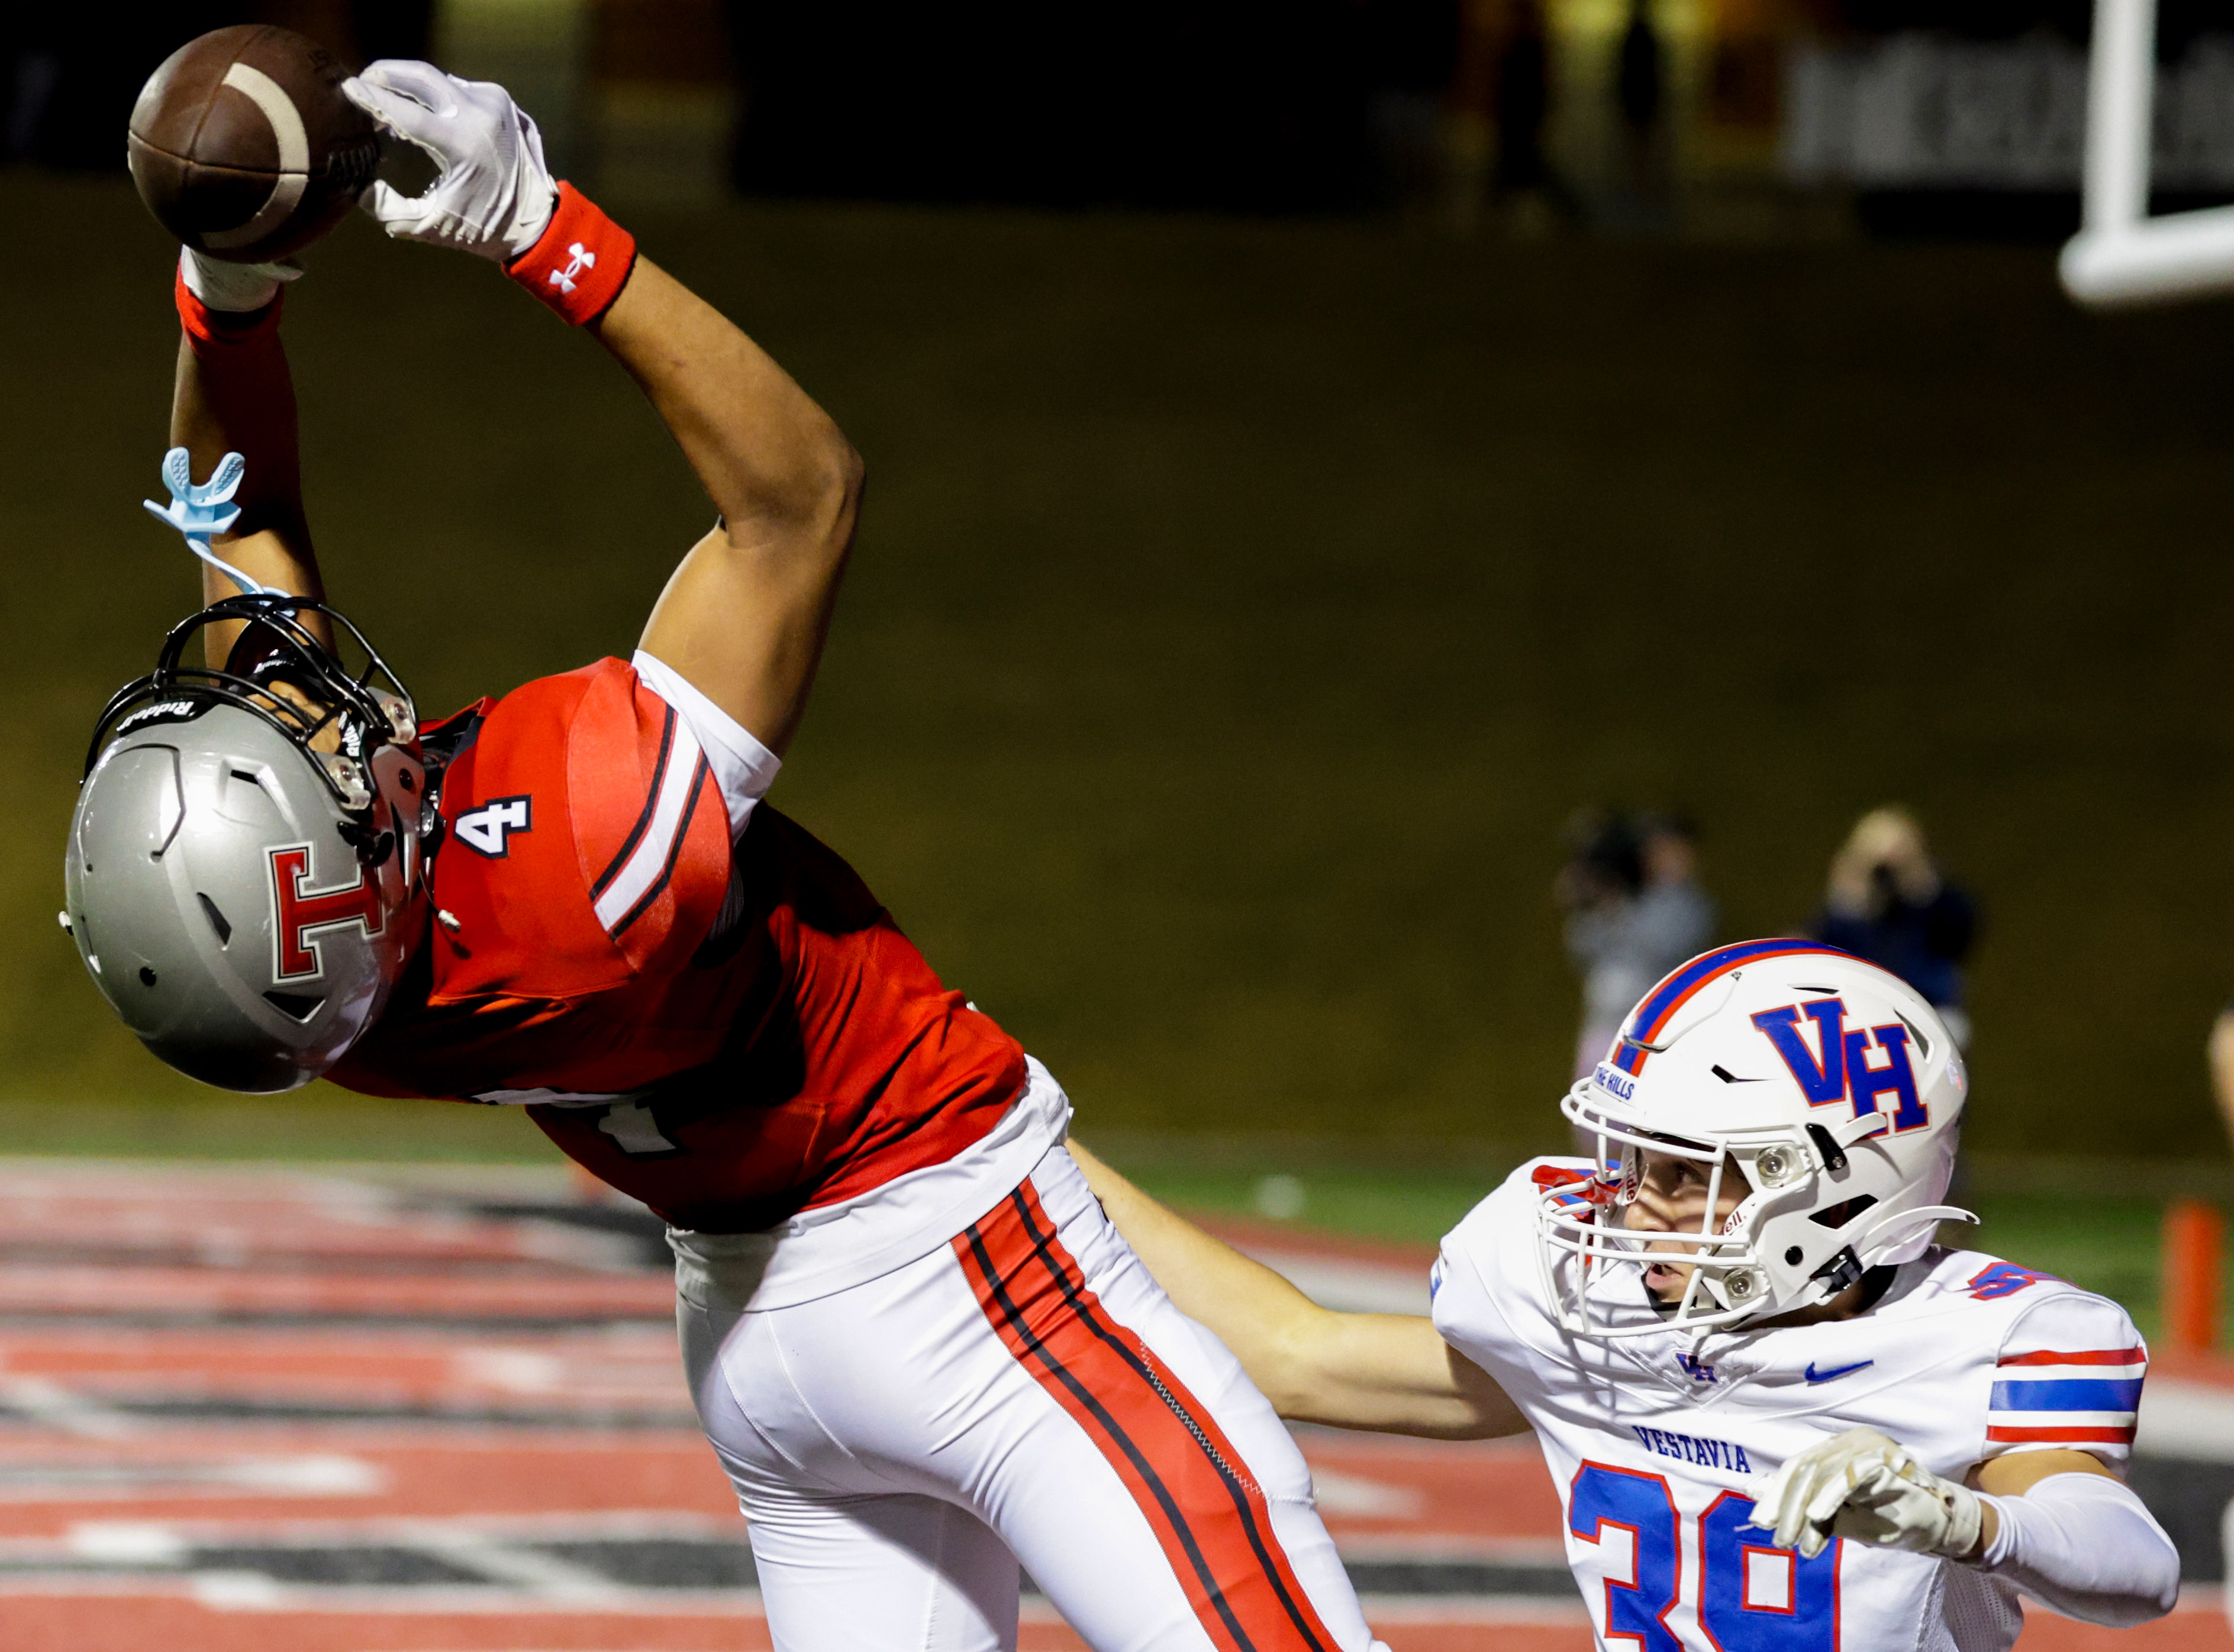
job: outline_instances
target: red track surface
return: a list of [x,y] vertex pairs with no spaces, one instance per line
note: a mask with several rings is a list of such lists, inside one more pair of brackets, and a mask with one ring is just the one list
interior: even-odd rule
[[[643,1589],[569,1593],[564,1577],[470,1588],[283,1586],[249,1575],[88,1572],[85,1561],[185,1544],[214,1547],[363,1541],[455,1553],[459,1545],[640,1531],[743,1541],[743,1525],[711,1454],[692,1426],[674,1348],[667,1282],[617,1263],[611,1246],[542,1224],[474,1220],[336,1179],[269,1172],[0,1164],[0,1649],[14,1652],[735,1652],[769,1645],[753,1595]],[[1331,1528],[1353,1557],[1439,1556],[1557,1561],[1558,1502],[1532,1445],[1437,1446],[1313,1433],[1305,1438]],[[1400,1652],[1586,1652],[1579,1603],[1421,1599],[1372,1602],[1378,1630]],[[2120,1636],[2036,1616],[2023,1652],[2234,1652],[2214,1590],[2166,1624]],[[1038,1652],[1081,1645],[1038,1602],[1028,1602],[1022,1647]],[[353,1410],[356,1416],[274,1421],[271,1408]],[[1375,1261],[1373,1247],[1334,1246],[1346,1262]]]

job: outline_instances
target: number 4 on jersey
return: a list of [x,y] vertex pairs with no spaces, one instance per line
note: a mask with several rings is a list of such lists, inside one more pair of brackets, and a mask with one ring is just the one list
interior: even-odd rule
[[[1732,1491],[1722,1494],[1696,1522],[1699,1551],[1696,1618],[1720,1652],[1839,1652],[1838,1543],[1812,1560],[1768,1544],[1766,1533],[1746,1525],[1754,1502]],[[1630,1534],[1628,1576],[1618,1576],[1619,1555],[1603,1570],[1604,1641],[1623,1652],[1686,1652],[1687,1644],[1666,1620],[1677,1605],[1682,1583],[1683,1525],[1667,1483],[1660,1475],[1585,1462],[1575,1476],[1569,1496],[1569,1530],[1585,1543],[1604,1544],[1617,1528]]]
[[460,813],[452,823],[453,833],[466,846],[486,858],[497,859],[508,857],[510,834],[532,830],[532,796],[521,795],[493,800],[479,807]]

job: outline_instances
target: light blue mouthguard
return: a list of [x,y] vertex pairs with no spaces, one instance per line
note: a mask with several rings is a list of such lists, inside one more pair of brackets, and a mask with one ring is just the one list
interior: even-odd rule
[[175,447],[166,453],[161,473],[172,499],[167,507],[143,500],[144,508],[182,534],[190,551],[232,580],[245,595],[284,595],[283,591],[259,584],[213,552],[212,537],[229,531],[241,516],[240,508],[231,503],[245,476],[245,462],[240,453],[226,453],[208,482],[198,485],[192,483],[189,454],[184,447]]

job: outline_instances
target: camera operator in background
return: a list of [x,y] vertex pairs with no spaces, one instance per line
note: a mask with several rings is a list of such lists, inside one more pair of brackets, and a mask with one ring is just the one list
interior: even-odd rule
[[1972,1028],[1964,1005],[1963,962],[1974,944],[1978,927],[1976,906],[1967,891],[1947,878],[1932,857],[1919,823],[1906,809],[1891,806],[1876,808],[1862,816],[1831,861],[1824,909],[1811,930],[1816,938],[1886,968],[1909,983],[1937,1009],[1959,1046],[1968,1048]]
[[1696,880],[1696,830],[1688,819],[1676,814],[1648,813],[1634,816],[1592,811],[1579,815],[1569,829],[1574,856],[1558,876],[1554,890],[1566,911],[1566,949],[1584,978],[1584,1007],[1574,1059],[1574,1077],[1586,1077],[1606,1053],[1628,1012],[1655,981],[1711,944],[1717,924],[1717,908]]
[[2213,1094],[2231,1138],[2234,1139],[2234,1002],[2231,1002],[2221,1009],[2212,1025],[2206,1046]]

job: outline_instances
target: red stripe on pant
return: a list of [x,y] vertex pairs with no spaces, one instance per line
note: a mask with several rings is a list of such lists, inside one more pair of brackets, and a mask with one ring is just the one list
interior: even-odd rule
[[1081,1427],[1119,1475],[1153,1529],[1199,1620],[1222,1652],[1339,1652],[1276,1541],[1264,1495],[1208,1413],[1142,1341],[1109,1317],[1066,1250],[1029,1183],[952,1242],[982,1308],[1016,1358]]

